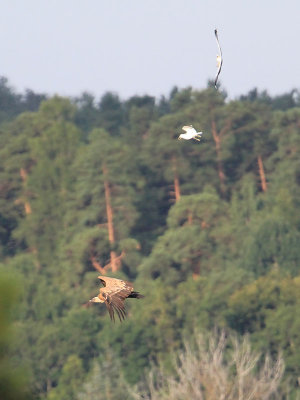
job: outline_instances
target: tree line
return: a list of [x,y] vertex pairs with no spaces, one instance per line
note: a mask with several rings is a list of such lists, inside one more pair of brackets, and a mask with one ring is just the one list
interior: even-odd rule
[[[14,336],[4,338],[6,351],[0,353],[0,379],[6,379],[1,370],[21,366],[27,371],[28,398],[46,399],[114,399],[155,398],[249,398],[252,385],[262,390],[252,398],[296,399],[299,392],[300,360],[300,249],[300,96],[297,90],[275,97],[255,89],[235,100],[228,100],[226,91],[215,91],[210,81],[204,90],[174,88],[166,97],[135,96],[123,101],[114,93],[105,93],[98,102],[92,94],[84,93],[75,99],[28,92],[17,94],[2,77],[0,83],[0,244],[1,282],[10,281],[11,290],[1,292],[5,307],[0,312],[4,327],[12,326]],[[85,307],[86,302],[98,292],[98,273],[135,281],[135,287],[145,295],[145,299],[128,304],[128,317],[125,323],[112,325],[104,307]],[[200,142],[177,141],[183,125],[191,125],[204,132]],[[210,354],[219,354],[220,387],[211,387],[215,359]],[[21,372],[7,388],[24,389],[24,378]],[[211,331],[217,331],[214,342],[205,339]]]

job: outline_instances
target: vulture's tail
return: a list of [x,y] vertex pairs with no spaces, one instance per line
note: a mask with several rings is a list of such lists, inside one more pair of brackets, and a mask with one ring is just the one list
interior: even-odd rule
[[145,296],[141,294],[138,292],[133,291],[128,297],[129,298],[137,298],[137,299],[145,297]]

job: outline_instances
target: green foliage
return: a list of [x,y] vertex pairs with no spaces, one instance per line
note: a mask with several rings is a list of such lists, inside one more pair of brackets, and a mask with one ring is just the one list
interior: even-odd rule
[[95,399],[104,400],[120,399],[129,400],[129,387],[124,378],[121,371],[121,366],[119,361],[111,350],[108,350],[101,359],[101,365],[99,362],[95,361],[90,373],[86,381],[83,385],[81,390],[76,398],[79,400],[93,400]]
[[160,237],[154,247],[151,255],[141,267],[141,273],[154,278],[161,276],[163,280],[171,284],[175,284],[187,278],[191,273],[202,274],[214,268],[215,260],[215,249],[226,245],[229,240],[229,232],[225,232],[220,229],[220,225],[225,224],[226,216],[226,207],[220,200],[217,194],[208,188],[206,192],[195,195],[183,196],[170,210],[167,221],[168,227],[163,236]]
[[15,331],[14,331],[12,322],[15,311],[15,305],[19,299],[20,293],[20,286],[15,276],[6,272],[2,265],[0,268],[0,398],[7,400],[21,400],[30,399],[28,388],[26,384],[25,375],[20,368],[14,368],[10,358],[13,353]]
[[21,113],[27,111],[35,111],[38,109],[41,102],[46,99],[46,94],[39,94],[35,93],[31,90],[26,89],[25,94],[19,94],[8,84],[8,80],[2,76],[0,78],[0,103],[1,107],[0,116],[0,124],[11,120]]
[[248,245],[245,251],[245,255],[242,261],[242,267],[255,273],[255,276],[259,276],[264,274],[274,266],[279,266],[282,270],[287,271],[294,275],[298,274],[300,269],[300,254],[299,250],[300,232],[285,221],[280,219],[270,218],[265,219],[255,228],[253,237],[248,241]]
[[[134,384],[140,385],[149,368],[149,360],[160,365],[167,373],[175,374],[172,355],[183,348],[183,336],[190,339],[195,328],[211,331],[215,326],[228,328],[242,336],[247,332],[254,347],[273,356],[282,351],[286,366],[283,385],[290,384],[295,398],[299,374],[300,321],[298,317],[300,260],[299,246],[300,234],[300,118],[298,92],[273,97],[255,90],[238,100],[225,102],[227,95],[210,87],[200,91],[174,88],[168,97],[134,96],[122,102],[115,93],[105,93],[99,101],[87,92],[72,100],[56,96],[49,99],[29,91],[22,95],[15,93],[4,78],[0,83],[0,97],[3,101],[0,132],[0,259],[6,271],[17,274],[23,290],[19,292],[9,279],[1,279],[0,379],[7,373],[7,391],[23,392],[22,374],[11,375],[11,370],[22,363],[29,372],[31,389],[36,398],[62,399],[89,398],[131,399]],[[97,276],[102,267],[109,267],[112,253],[119,257],[117,277],[134,281],[135,289],[146,295],[144,299],[126,301],[128,318],[121,324],[112,324],[103,304],[88,307],[88,300],[99,291]],[[177,140],[183,125],[191,125],[204,132],[200,142]],[[114,234],[108,229],[109,211]],[[13,346],[10,339],[12,325],[15,332]],[[15,312],[14,301],[19,303]]]
[[[42,103],[39,113],[20,116],[16,122],[11,125],[10,130],[14,133],[15,140],[10,139],[3,151],[4,156],[3,173],[6,182],[10,182],[12,174],[14,178],[13,184],[9,184],[7,189],[3,194],[3,198],[7,200],[13,192],[16,196],[14,202],[8,206],[8,215],[12,224],[16,224],[18,218],[18,225],[14,231],[14,238],[26,246],[33,249],[37,256],[37,262],[41,265],[46,265],[50,257],[54,255],[57,244],[59,230],[61,229],[62,217],[66,211],[66,193],[72,189],[73,170],[70,168],[78,147],[80,132],[70,121],[74,113],[74,108],[68,100],[57,97]],[[25,209],[26,218],[19,219],[20,205]]]
[[252,334],[254,341],[259,349],[267,350],[271,353],[276,354],[281,348],[286,364],[286,368],[290,373],[295,385],[296,376],[299,376],[299,348],[300,344],[299,331],[299,317],[297,312],[300,302],[300,276],[294,278],[282,276],[282,274],[276,271],[272,271],[268,275],[264,276],[236,291],[229,297],[228,304],[227,319],[230,326],[242,334],[248,332]]
[[68,356],[68,358],[62,369],[61,374],[59,378],[59,382],[57,387],[51,390],[47,398],[50,400],[61,400],[59,399],[73,400],[75,397],[78,390],[78,386],[81,384],[83,376],[83,369],[81,360],[75,355]]

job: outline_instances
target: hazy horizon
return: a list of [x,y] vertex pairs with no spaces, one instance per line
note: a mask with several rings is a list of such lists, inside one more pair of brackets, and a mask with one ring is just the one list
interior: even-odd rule
[[227,91],[229,98],[234,98],[257,87],[259,91],[267,90],[270,95],[282,94],[300,86],[300,54],[296,51],[300,32],[299,16],[300,2],[293,0],[283,2],[267,0],[263,2],[257,0],[242,3],[236,0],[210,2],[206,1],[186,0],[145,1],[129,0],[123,3],[113,0],[108,3],[91,0],[87,3],[67,0],[44,3],[37,0],[29,0],[23,3],[16,0],[2,5],[1,41],[3,54],[1,62],[0,75],[8,78],[10,84],[18,91],[30,89],[36,92],[69,96],[77,96],[86,91],[100,97],[107,91],[115,92],[122,98],[145,94],[157,97],[168,95],[174,86],[181,88],[191,86],[196,89],[207,87],[207,81],[215,79],[217,47],[213,29],[218,28],[224,59],[223,69],[220,76],[221,88]]

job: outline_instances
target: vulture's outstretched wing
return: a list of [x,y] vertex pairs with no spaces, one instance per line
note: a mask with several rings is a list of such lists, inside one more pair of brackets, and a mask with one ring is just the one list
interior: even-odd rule
[[100,276],[97,278],[99,278],[105,287],[101,288],[100,291],[99,297],[102,297],[108,310],[111,319],[115,322],[114,312],[116,312],[120,320],[120,321],[124,320],[126,315],[125,306],[124,302],[126,298],[130,296],[133,291],[133,287],[131,283],[121,280],[113,278]]
[[217,84],[218,78],[222,68],[223,60],[222,52],[218,37],[217,29],[216,28],[214,32],[219,50],[219,55],[217,57],[217,66],[218,68],[217,73],[216,75],[214,84],[216,89],[217,89]]
[[129,292],[127,291],[121,290],[120,292],[116,293],[110,293],[110,294],[101,292],[104,299],[106,307],[107,307],[111,320],[115,321],[114,311],[115,312],[116,312],[120,320],[121,321],[125,319],[126,313],[124,301],[128,296]]

